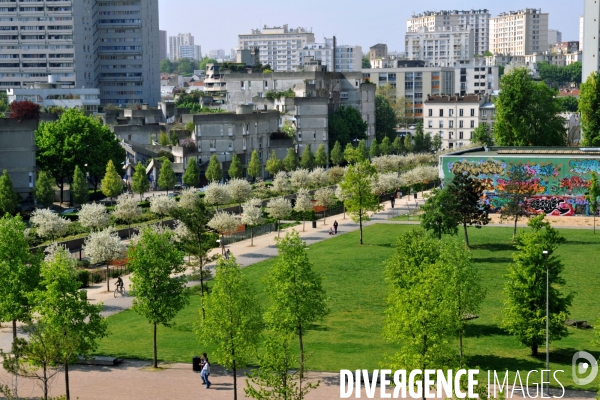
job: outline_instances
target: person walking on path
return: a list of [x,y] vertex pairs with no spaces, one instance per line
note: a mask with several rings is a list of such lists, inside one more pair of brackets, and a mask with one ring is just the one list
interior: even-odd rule
[[338,228],[338,222],[336,221],[335,220],[333,224],[334,230],[334,234],[337,234]]
[[203,353],[201,358],[200,361],[201,374],[200,374],[203,384],[207,385],[207,382],[203,373],[204,367],[205,365],[208,361],[207,353]]
[[393,193],[390,197],[391,208],[393,209],[395,204],[395,197]]
[[[210,374],[210,366],[208,358],[205,358],[205,362],[201,372],[201,376],[203,380],[204,381],[202,382],[206,384],[205,388],[209,389],[211,385],[211,383],[208,378]],[[204,353],[205,357],[206,353]]]
[[231,253],[230,249],[226,249],[228,250],[225,253],[225,257],[228,261],[229,260]]

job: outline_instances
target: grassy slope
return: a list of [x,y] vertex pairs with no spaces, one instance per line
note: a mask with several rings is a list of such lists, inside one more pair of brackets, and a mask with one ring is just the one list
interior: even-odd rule
[[[382,340],[381,334],[387,289],[383,277],[383,262],[393,253],[393,246],[399,234],[415,227],[399,225],[374,225],[365,230],[365,246],[358,246],[358,232],[353,232],[310,246],[310,257],[318,271],[323,275],[323,283],[330,298],[331,313],[323,322],[312,327],[306,337],[306,349],[313,354],[309,361],[310,367],[317,370],[337,371],[341,369],[380,368],[387,355],[396,349]],[[485,228],[480,230],[470,230],[474,259],[481,271],[488,294],[479,317],[469,328],[465,342],[466,353],[470,358],[469,365],[494,370],[532,370],[544,367],[544,356],[537,359],[529,356],[529,351],[498,327],[501,318],[503,277],[514,250],[510,242],[511,228]],[[576,293],[570,317],[594,323],[600,315],[600,309],[594,296],[600,282],[600,252],[596,246],[600,240],[600,234],[595,236],[588,230],[561,230],[569,242],[559,250],[565,265],[566,291]],[[151,326],[131,310],[109,317],[112,335],[102,341],[98,353],[122,357],[151,358]],[[211,349],[198,344],[193,333],[194,323],[198,319],[199,297],[194,295],[190,305],[178,315],[173,328],[159,328],[159,357],[164,360],[190,362],[192,356]],[[552,369],[563,369],[566,373],[557,375],[562,383],[572,387],[571,368],[571,357],[576,350],[590,351],[598,358],[600,349],[591,330],[571,330],[569,337],[551,345]],[[266,307],[267,301],[261,279],[267,272],[273,261],[268,260],[244,269],[245,273],[254,284]]]

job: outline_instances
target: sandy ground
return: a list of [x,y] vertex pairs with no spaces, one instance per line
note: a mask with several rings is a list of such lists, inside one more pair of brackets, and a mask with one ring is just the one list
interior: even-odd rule
[[[566,216],[562,217],[558,216],[546,216],[545,219],[550,222],[552,226],[557,227],[586,228],[593,229],[593,217],[575,216]],[[501,221],[499,214],[490,214],[491,220],[490,224],[498,224],[509,227],[512,227],[514,223],[514,219]],[[517,225],[519,227],[523,227],[527,226],[528,218],[520,218]],[[600,231],[600,217],[596,217],[596,229]]]

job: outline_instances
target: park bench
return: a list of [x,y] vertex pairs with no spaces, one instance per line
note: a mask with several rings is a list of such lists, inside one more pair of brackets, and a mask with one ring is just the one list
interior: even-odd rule
[[577,329],[588,329],[592,328],[592,326],[588,324],[586,320],[566,320],[565,323],[566,324],[569,326],[575,327]]
[[96,356],[88,359],[82,358],[84,357],[79,357],[78,364],[88,365],[103,366],[113,366],[118,364],[123,361],[122,359],[111,357],[100,356]]

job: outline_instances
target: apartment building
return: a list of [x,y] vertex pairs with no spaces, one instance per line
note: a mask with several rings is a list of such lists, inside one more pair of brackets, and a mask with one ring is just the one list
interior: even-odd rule
[[482,10],[458,10],[428,11],[417,14],[413,14],[412,18],[407,20],[407,32],[418,32],[419,28],[424,28],[428,31],[436,31],[439,29],[447,29],[451,27],[464,30],[473,30],[473,51],[475,55],[482,55],[488,50],[489,44],[489,26],[490,12],[486,9]]
[[334,71],[334,60],[335,62],[335,72],[347,72],[360,71],[362,67],[362,50],[361,46],[342,45],[337,44],[335,37],[329,39],[325,38],[323,43],[307,43],[302,49],[299,54],[300,58],[300,70],[305,66],[305,60],[320,60],[321,64],[327,66],[327,71]]
[[37,167],[36,162],[35,132],[38,127],[38,120],[28,119],[20,121],[14,118],[0,118],[0,171],[6,170],[11,178],[15,190],[22,198],[26,198],[33,190],[35,184]]
[[379,43],[369,48],[369,57],[370,61],[373,61],[380,58],[387,58],[388,56],[388,49],[386,44]]
[[247,49],[258,48],[260,56],[260,63],[264,65],[270,65],[275,72],[294,71],[300,64],[300,53],[306,44],[315,42],[314,34],[305,28],[290,28],[286,24],[281,27],[268,27],[265,25],[262,30],[258,29],[253,29],[250,34],[242,34],[238,35],[238,47],[241,49]]
[[171,61],[175,61],[181,58],[180,47],[183,46],[187,46],[194,45],[194,36],[189,33],[180,33],[176,36],[169,36],[169,57]]
[[406,55],[409,60],[424,60],[430,66],[436,67],[440,66],[444,67],[453,66],[460,61],[468,61],[473,59],[474,53],[474,32],[470,29],[461,29],[455,26],[449,26],[445,27],[438,27],[434,30],[429,30],[424,27],[419,27],[416,32],[407,32],[405,38],[405,45]]
[[600,4],[596,1],[594,2],[586,0],[584,4],[584,9],[583,24],[580,23],[580,28],[583,29],[583,39],[581,42],[586,49],[583,55],[582,70],[582,81],[585,82],[586,80],[592,73],[600,70],[600,27],[599,23],[600,17]]
[[484,62],[474,62],[469,64],[459,65],[455,68],[455,88],[460,96],[475,94],[491,93],[499,89],[499,73],[498,66],[486,66]]
[[396,89],[396,97],[406,99],[406,115],[418,118],[423,118],[423,102],[429,95],[448,95],[456,93],[455,88],[455,67],[409,67],[403,68],[363,69],[363,79],[369,80],[378,86],[385,86],[389,84]]
[[527,8],[522,10],[502,13],[498,16],[490,19],[490,28],[489,51],[494,54],[515,55],[525,55],[548,50],[548,13],[542,13],[540,9]]
[[18,88],[8,89],[7,92],[9,103],[16,101],[30,101],[44,107],[51,107],[55,106],[67,108],[79,108],[89,113],[97,113],[100,102],[99,98],[100,90],[96,88],[84,88],[66,87],[62,84],[58,84],[54,82],[54,77],[50,76],[48,83],[38,83],[26,88]]
[[562,42],[562,32],[553,29],[549,29],[548,32],[548,43],[550,47],[561,42]]
[[579,50],[581,51],[583,50],[584,30],[584,18],[585,17],[581,16],[579,18]]
[[423,104],[424,110],[423,123],[424,131],[433,135],[438,134],[442,141],[442,148],[446,149],[459,148],[469,143],[473,132],[479,124],[480,107],[488,101],[488,97],[480,95],[454,96],[444,96],[428,96]]
[[197,45],[181,45],[183,46],[179,46],[179,58],[185,58],[189,59],[193,61],[200,61],[202,57],[201,52],[201,46]]
[[167,45],[168,46],[167,32],[163,30],[159,30],[159,56],[160,60],[162,60],[167,59],[168,55]]

